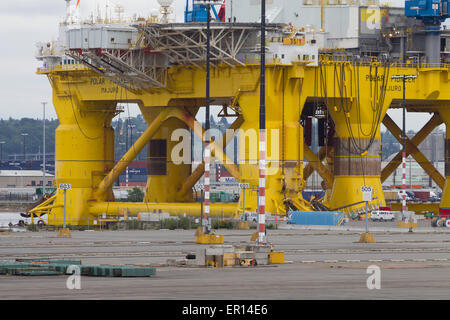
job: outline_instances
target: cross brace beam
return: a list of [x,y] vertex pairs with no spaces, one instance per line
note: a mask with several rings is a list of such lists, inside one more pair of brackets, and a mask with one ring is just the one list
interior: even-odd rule
[[332,186],[333,184],[334,178],[331,172],[325,167],[320,159],[307,145],[308,144],[304,144],[304,155],[310,165],[311,165],[313,169],[317,171],[320,176],[324,179],[328,186]]
[[[443,122],[440,116],[436,112],[425,126],[415,135],[413,139],[406,138],[406,156],[411,155],[440,188],[443,189],[445,184],[445,179],[417,147],[433,130]],[[384,182],[401,163],[402,159],[402,152],[399,152],[381,172],[381,182]],[[386,127],[401,144],[402,141],[402,131],[388,115],[384,116],[383,123]]]

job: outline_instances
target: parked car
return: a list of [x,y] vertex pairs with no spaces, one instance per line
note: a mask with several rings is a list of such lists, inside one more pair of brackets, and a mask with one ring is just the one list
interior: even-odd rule
[[393,221],[395,220],[395,216],[394,215],[391,211],[377,210],[376,211],[372,211],[370,218],[372,221]]
[[[403,198],[403,194],[402,192],[404,191],[398,191],[398,199],[401,201]],[[408,194],[407,192],[406,195],[405,200],[407,201],[411,201],[413,200]]]
[[439,202],[440,200],[440,198],[436,196],[430,196],[429,201],[432,202]]
[[410,191],[406,191],[407,196],[409,196],[411,202],[412,201],[414,202],[419,201],[419,198],[417,197],[416,196],[413,192]]
[[245,214],[243,215],[241,215],[240,219],[241,221],[258,222],[258,213],[256,212],[245,212]]

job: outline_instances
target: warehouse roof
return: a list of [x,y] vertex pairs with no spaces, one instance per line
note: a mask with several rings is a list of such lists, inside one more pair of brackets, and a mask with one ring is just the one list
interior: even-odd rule
[[[43,175],[43,171],[39,170],[0,170],[0,177],[42,177]],[[46,177],[54,177],[54,175],[47,173],[46,172]]]

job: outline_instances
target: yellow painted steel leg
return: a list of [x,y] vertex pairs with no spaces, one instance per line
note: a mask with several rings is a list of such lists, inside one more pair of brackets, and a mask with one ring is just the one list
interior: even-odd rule
[[[56,186],[62,183],[72,184],[72,189],[67,192],[67,225],[87,225],[87,219],[93,218],[88,214],[89,201],[94,197],[99,201],[113,200],[112,188],[105,188],[101,195],[94,196],[93,191],[114,165],[114,133],[110,124],[116,109],[115,104],[111,102],[83,102],[79,100],[78,93],[73,87],[70,78],[66,80],[60,89],[65,89],[66,95],[58,94],[54,89],[53,101],[60,123],[55,133],[56,142],[55,151],[55,180]],[[63,208],[64,198],[62,190],[58,190],[54,201],[54,205],[49,216],[49,225],[63,225]]]
[[[265,181],[266,199],[266,212],[273,214],[286,214],[285,200],[289,199],[295,201],[302,198],[301,193],[305,186],[303,178],[303,131],[299,121],[306,97],[302,93],[302,85],[300,80],[300,74],[290,74],[287,68],[271,68],[266,75],[267,82],[266,109],[267,116],[266,121],[267,142],[266,153],[266,177]],[[242,93],[239,99],[239,105],[245,120],[241,127],[239,137],[240,181],[251,184],[249,189],[245,188],[245,204],[247,212],[256,212],[258,180],[259,175],[257,142],[259,138],[259,87],[253,93]],[[238,208],[242,211],[243,201],[242,190]]]
[[[380,176],[381,172],[381,139],[379,131],[379,125],[374,125],[366,123],[357,124],[353,124],[353,120],[347,127],[347,116],[343,111],[339,111],[341,106],[331,112],[336,125],[336,136],[334,142],[334,179],[330,197],[326,205],[331,208],[336,208],[357,203],[362,201],[362,197],[361,186],[371,186],[373,189],[373,196],[374,200],[368,205],[371,207],[385,206],[384,196],[381,184]],[[348,212],[357,211],[363,211],[365,205],[361,203],[348,208]],[[369,133],[373,129],[371,138],[366,137],[360,138],[355,134],[359,132]],[[351,108],[355,112],[356,106]],[[354,119],[350,115],[350,120]]]
[[[314,81],[305,83],[313,89],[318,86],[318,95],[326,106],[335,126],[334,151],[334,180],[329,200],[325,204],[331,208],[335,208],[361,202],[362,198],[361,186],[373,186],[373,196],[379,198],[368,205],[376,206],[385,204],[380,178],[381,168],[381,148],[379,126],[391,102],[386,90],[378,90],[388,82],[388,67],[382,64],[366,68],[348,63],[336,63],[325,63],[319,66],[319,72],[311,75]],[[364,210],[364,203],[349,208],[349,210]]]

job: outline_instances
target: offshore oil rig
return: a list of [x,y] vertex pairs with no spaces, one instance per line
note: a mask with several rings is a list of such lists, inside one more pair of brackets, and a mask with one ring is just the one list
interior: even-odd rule
[[[266,50],[266,123],[267,141],[265,210],[272,215],[285,215],[290,209],[309,211],[339,208],[347,213],[363,209],[361,186],[372,186],[374,200],[369,204],[373,208],[386,205],[381,184],[401,163],[401,152],[387,167],[381,168],[381,122],[401,142],[403,130],[386,113],[389,108],[401,108],[404,100],[407,112],[425,112],[434,115],[413,139],[406,139],[406,153],[411,154],[443,190],[440,208],[450,208],[450,191],[446,181],[450,176],[450,161],[446,162],[446,177],[442,176],[416,147],[432,130],[443,123],[450,126],[450,85],[448,32],[440,25],[448,16],[448,0],[407,0],[404,8],[390,7],[379,3],[348,0],[266,0],[267,9]],[[180,151],[180,132],[192,132],[204,141],[204,128],[196,119],[197,113],[205,106],[206,24],[206,6],[186,2],[185,23],[174,23],[170,19],[172,1],[160,0],[160,13],[147,18],[124,19],[119,7],[117,17],[93,15],[87,21],[74,17],[71,1],[67,0],[67,12],[56,41],[40,44],[36,58],[44,63],[37,73],[48,77],[53,90],[53,101],[60,123],[56,131],[55,185],[69,184],[73,187],[67,194],[68,225],[85,225],[100,216],[124,214],[136,215],[140,212],[168,212],[174,215],[201,215],[201,203],[194,202],[192,188],[204,174],[205,162],[194,168],[190,162],[178,160],[191,157],[186,150]],[[211,152],[237,180],[251,187],[242,190],[239,204],[211,204],[211,215],[240,215],[245,197],[245,212],[256,212],[258,205],[258,152],[261,31],[260,0],[240,1],[224,0],[211,25],[210,51],[211,73],[211,105],[221,106],[220,115],[234,120],[227,135],[211,142]],[[147,144],[148,179],[144,203],[115,202],[112,190],[113,183]],[[137,104],[149,126],[119,161],[114,158],[114,131],[110,122],[122,111],[117,105],[128,102]],[[30,211],[38,216],[48,214],[48,224],[62,225],[64,210],[64,191],[59,189],[56,193]],[[302,196],[306,180],[315,170],[322,178],[326,197],[320,201],[306,201]],[[239,141],[239,161],[235,164],[224,150],[235,134]],[[317,118],[320,150],[317,154],[311,150],[312,118]],[[446,143],[446,160],[449,156],[450,144]],[[404,87],[400,77],[408,76]]]

